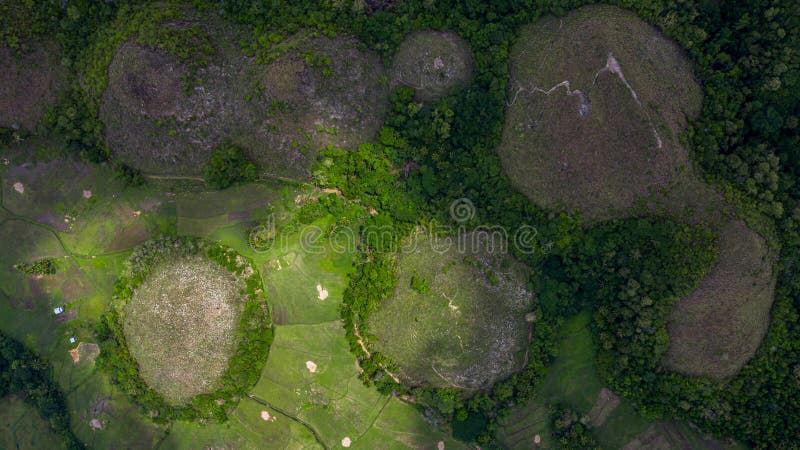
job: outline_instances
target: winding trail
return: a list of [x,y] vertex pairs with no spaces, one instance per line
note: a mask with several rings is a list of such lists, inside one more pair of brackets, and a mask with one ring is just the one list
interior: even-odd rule
[[[362,349],[364,351],[368,358],[371,358],[372,354],[366,347],[355,323],[353,323],[353,331],[354,335],[357,339],[357,341]],[[392,378],[396,383],[401,384],[401,381],[398,376],[388,370],[385,366],[381,364],[380,366],[382,370]]]

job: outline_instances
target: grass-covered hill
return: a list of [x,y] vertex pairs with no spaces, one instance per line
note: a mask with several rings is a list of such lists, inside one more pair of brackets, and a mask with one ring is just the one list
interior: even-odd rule
[[[598,5],[583,1],[320,1],[314,0],[0,1],[0,445],[12,448],[697,448],[792,448],[800,439],[800,285],[795,260],[800,248],[800,108],[800,11],[793,1],[636,0]],[[492,245],[468,252],[459,243],[487,237]]]

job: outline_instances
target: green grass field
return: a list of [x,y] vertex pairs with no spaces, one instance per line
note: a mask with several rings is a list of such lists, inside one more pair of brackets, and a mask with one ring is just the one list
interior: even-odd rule
[[364,386],[358,378],[358,368],[349,350],[341,323],[335,321],[310,325],[287,325],[277,327],[275,339],[270,351],[270,356],[259,384],[252,390],[252,395],[276,412],[277,421],[291,420],[287,416],[296,417],[326,447],[340,447],[342,439],[349,438],[354,448],[434,447],[440,439],[452,445],[457,444],[423,420],[415,409],[392,397],[384,396]]
[[42,418],[36,409],[24,403],[21,398],[11,396],[0,399],[0,448],[5,449],[27,450],[44,449],[56,449],[61,447],[61,438],[51,430],[49,423]]
[[[202,193],[195,188],[167,196],[161,185],[136,191],[116,190],[114,183],[97,183],[92,188],[97,200],[78,209],[78,225],[64,232],[54,231],[47,225],[9,212],[0,224],[0,236],[18,241],[19,245],[0,248],[0,328],[41,353],[53,364],[53,376],[65,394],[75,435],[91,448],[110,448],[123,441],[128,448],[283,448],[298,449],[342,447],[342,440],[349,437],[351,448],[435,448],[441,440],[450,448],[462,448],[460,444],[426,422],[416,408],[365,386],[358,378],[359,369],[345,339],[338,309],[354,257],[353,251],[316,253],[304,250],[299,231],[286,234],[282,242],[266,252],[256,252],[248,246],[249,227],[271,214],[279,225],[289,222],[294,214],[297,192],[254,185],[239,186],[225,191]],[[268,300],[279,323],[275,327],[276,339],[261,378],[249,398],[242,399],[226,424],[203,425],[179,422],[168,425],[155,425],[87,359],[74,363],[68,351],[78,346],[68,340],[94,343],[93,326],[108,306],[115,282],[136,240],[131,240],[109,252],[107,242],[124,242],[131,226],[112,221],[120,209],[142,212],[131,220],[142,222],[151,236],[170,231],[203,236],[231,247],[257,263],[268,291]],[[59,258],[60,273],[31,281],[11,266],[21,261],[31,261],[46,257]],[[18,215],[53,209],[62,201],[42,188],[41,204],[32,209],[22,205]],[[186,220],[225,217],[216,224],[204,224],[201,230],[185,227]],[[54,316],[53,307],[66,304],[69,316]],[[332,216],[318,219],[313,225],[324,227],[333,222]],[[54,179],[41,186],[57,186],[65,180]],[[328,295],[321,301],[317,283]],[[316,364],[316,372],[309,372],[308,360]],[[100,243],[91,238],[102,230]],[[102,428],[92,428],[93,420]],[[74,173],[65,171],[65,179]]]

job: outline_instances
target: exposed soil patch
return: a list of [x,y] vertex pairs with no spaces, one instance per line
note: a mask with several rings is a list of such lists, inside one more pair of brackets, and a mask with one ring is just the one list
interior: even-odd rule
[[589,420],[592,427],[601,427],[608,417],[619,405],[622,399],[604,386],[601,390],[595,403],[589,412],[588,415]]
[[100,353],[100,349],[98,345],[93,343],[80,342],[76,348],[69,351],[74,363],[85,362],[94,362],[94,361]]
[[310,373],[316,373],[318,368],[317,364],[312,361],[306,361],[305,365],[307,369]]
[[14,54],[8,48],[0,46],[0,127],[10,128],[15,126],[29,130],[35,128],[45,112],[57,99],[58,94],[64,83],[65,70],[61,67],[61,51],[56,44],[48,42],[33,44],[31,50],[20,57]]

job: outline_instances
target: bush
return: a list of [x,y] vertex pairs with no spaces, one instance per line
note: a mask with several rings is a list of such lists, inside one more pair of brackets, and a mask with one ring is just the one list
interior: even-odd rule
[[248,160],[241,148],[228,144],[222,144],[214,150],[210,162],[206,167],[204,175],[207,181],[214,187],[218,189],[224,189],[231,186],[236,183],[251,181],[255,180],[257,174],[255,165]]

